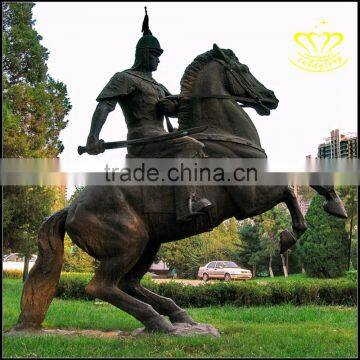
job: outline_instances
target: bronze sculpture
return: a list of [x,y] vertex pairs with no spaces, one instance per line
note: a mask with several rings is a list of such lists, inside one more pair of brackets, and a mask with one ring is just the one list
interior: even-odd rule
[[[63,238],[66,231],[76,245],[101,262],[86,290],[89,294],[108,302],[132,315],[152,331],[174,332],[174,323],[197,324],[190,316],[170,299],[158,295],[141,286],[140,281],[151,265],[162,243],[179,240],[208,230],[231,217],[243,219],[263,213],[281,202],[285,202],[292,216],[292,231],[284,230],[280,240],[281,253],[285,252],[307,228],[292,189],[287,186],[203,186],[200,190],[205,195],[200,202],[208,211],[180,222],[177,209],[172,205],[173,192],[166,187],[159,187],[160,196],[154,197],[148,187],[87,186],[74,203],[50,216],[43,224],[39,232],[39,256],[24,286],[17,330],[39,328],[55,293],[61,270],[63,255]],[[124,112],[148,109],[140,116],[140,127],[133,127],[132,117],[129,124],[129,139],[164,134],[162,115],[178,114],[180,130],[198,126],[206,126],[206,130],[189,138],[181,138],[173,142],[145,145],[145,151],[151,156],[168,157],[177,156],[176,147],[180,147],[182,157],[205,156],[216,158],[266,158],[256,129],[249,116],[238,103],[252,107],[261,115],[269,115],[272,109],[276,109],[278,102],[273,92],[261,84],[250,72],[246,65],[241,64],[233,52],[214,45],[212,49],[198,56],[187,68],[181,81],[181,94],[178,98],[171,97],[159,102],[168,92],[160,85],[133,70],[121,75],[116,75],[100,95],[100,101],[93,122],[87,146],[93,154],[102,151],[98,136],[107,111],[118,101],[122,104],[121,93],[108,97],[107,90],[117,83],[119,76],[127,85],[126,96],[133,86],[146,87],[149,95],[145,98],[141,96],[143,103],[134,102],[139,108],[123,106]],[[315,190],[326,198],[325,210],[336,216],[345,217],[346,213],[342,204],[332,187],[313,186]],[[148,48],[144,53],[139,50],[134,66],[142,65],[144,61],[155,67],[156,55],[152,54],[149,59],[138,59],[148,54]],[[151,198],[157,211],[145,211],[145,199]],[[144,148],[130,148],[130,155],[144,156]],[[188,194],[179,195],[175,194],[176,202],[186,202]],[[146,123],[141,122],[142,117],[153,113]],[[149,133],[145,128],[149,122],[151,126]],[[161,211],[165,206],[172,211]],[[184,145],[187,153],[182,152]]]

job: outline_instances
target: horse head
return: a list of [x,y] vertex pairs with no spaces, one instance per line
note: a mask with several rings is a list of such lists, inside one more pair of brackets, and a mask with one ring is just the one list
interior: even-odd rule
[[231,95],[233,95],[235,100],[236,95],[241,103],[242,101],[245,106],[253,107],[259,115],[269,115],[271,110],[277,108],[279,100],[276,97],[273,91],[268,89],[255,78],[251,73],[247,65],[240,63],[238,59],[232,50],[227,50],[221,49],[214,43],[213,48],[214,54],[218,61],[224,66],[228,85],[228,89]]

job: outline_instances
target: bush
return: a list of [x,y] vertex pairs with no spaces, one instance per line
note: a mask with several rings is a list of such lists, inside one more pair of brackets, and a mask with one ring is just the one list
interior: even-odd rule
[[[317,305],[344,305],[353,306],[357,304],[357,284],[352,280],[346,278],[321,280],[322,279],[301,279],[286,281],[277,280],[270,282],[236,282],[219,282],[215,284],[206,284],[197,286],[185,285],[173,281],[157,284],[153,282],[150,276],[146,276],[142,281],[142,285],[162,296],[173,299],[179,306],[188,307],[203,307],[217,305],[252,306],[275,305],[283,304],[304,305],[314,304]],[[57,296],[62,298],[91,299],[85,292],[85,287],[92,277],[92,274],[86,274],[62,273],[58,289]]]
[[357,270],[350,270],[352,271],[347,271],[346,274],[346,278],[352,281],[357,282]]
[[85,286],[89,283],[93,276],[93,273],[72,273],[74,272],[69,273],[63,272],[61,275],[57,290],[56,296],[65,299],[83,299],[90,300],[94,298],[90,296],[85,292]]
[[336,278],[344,275],[348,260],[348,236],[345,229],[345,220],[333,217],[326,213],[322,208],[323,200],[321,196],[315,195],[306,216],[306,220],[309,227],[300,240],[300,251],[302,262],[306,272],[309,276],[321,278]]
[[[62,272],[61,275],[57,290],[56,296],[65,299],[81,299],[90,300],[94,298],[90,296],[85,292],[85,288],[92,278],[94,274],[92,273],[88,273]],[[152,291],[157,291],[156,284],[153,282],[150,274],[146,274],[143,278],[141,283]]]
[[18,279],[22,279],[23,275],[23,271],[19,270],[3,270],[3,278]]

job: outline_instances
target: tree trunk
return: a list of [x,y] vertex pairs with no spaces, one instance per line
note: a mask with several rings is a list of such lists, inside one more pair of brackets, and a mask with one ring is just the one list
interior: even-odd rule
[[253,265],[252,271],[253,273],[253,278],[257,277],[256,276],[256,265]]
[[282,254],[280,254],[282,262],[283,270],[285,278],[286,277],[288,277],[288,271],[286,265],[285,256]]
[[29,270],[30,255],[25,255],[24,260],[23,277],[23,282],[25,282],[28,276]]
[[291,250],[289,250],[287,251],[286,252],[286,265],[287,271],[289,274],[289,252]]
[[353,194],[351,205],[351,210],[350,227],[349,239],[348,252],[348,270],[350,270],[351,255],[351,251],[352,235],[353,226],[354,210],[354,198],[355,194]]
[[275,277],[274,276],[274,274],[272,268],[272,255],[270,255],[269,264],[269,273],[271,278]]

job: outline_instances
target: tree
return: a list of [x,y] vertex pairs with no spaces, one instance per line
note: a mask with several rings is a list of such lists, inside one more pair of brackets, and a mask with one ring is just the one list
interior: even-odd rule
[[[285,206],[281,204],[255,218],[255,222],[259,228],[260,235],[261,241],[261,251],[264,257],[268,259],[268,264],[270,276],[274,274],[272,266],[273,262],[273,258],[280,255],[283,271],[286,278],[288,275],[288,261],[286,261],[284,255],[280,254],[279,249],[279,242],[280,234],[283,230],[288,229],[291,227],[290,219]],[[285,257],[288,259],[288,256]]]
[[[98,262],[75,244],[72,241],[66,233],[64,240],[64,253],[63,270],[70,272],[93,272],[95,267],[97,266]],[[71,196],[67,203],[70,204],[77,198],[82,191],[83,191],[84,187],[80,186],[81,187],[75,187],[75,190]]]
[[[67,124],[65,117],[71,108],[67,93],[66,87],[62,82],[56,81],[48,75],[46,62],[49,55],[47,49],[40,44],[42,38],[33,27],[35,22],[32,18],[32,9],[35,3],[7,2],[2,4],[3,16],[3,72],[2,76],[3,94],[3,156],[9,158],[56,158],[61,152],[63,147],[58,135]],[[14,186],[8,186],[4,188],[3,199],[5,219],[4,224],[4,241],[7,248],[23,253],[25,257],[24,279],[27,275],[27,268],[29,257],[35,246],[39,225],[50,212],[56,197],[56,190],[37,186],[24,187]]]
[[7,203],[5,205],[6,212],[10,214],[5,222],[3,231],[4,235],[4,248],[18,252],[25,257],[24,262],[23,281],[27,277],[29,262],[32,253],[36,250],[37,236],[38,230],[45,217],[50,214],[55,190],[50,187],[29,186],[23,187],[18,186],[12,187],[11,191],[5,191]]
[[337,188],[339,196],[343,202],[347,212],[348,216],[346,223],[346,229],[349,235],[348,240],[348,263],[347,268],[350,269],[351,260],[354,256],[350,255],[354,252],[351,247],[357,248],[356,223],[357,225],[357,203],[358,199],[357,192],[357,187],[353,186],[341,186]]
[[248,219],[244,220],[239,228],[239,236],[241,240],[240,244],[237,245],[238,251],[238,255],[239,261],[242,266],[252,268],[253,278],[256,274],[257,265],[261,263],[262,258],[260,255],[261,249],[259,227],[255,224],[253,220]]
[[345,220],[334,217],[323,211],[323,199],[320,195],[315,195],[312,201],[306,216],[306,220],[308,225],[308,230],[304,233],[300,239],[300,251],[303,265],[307,274],[312,277],[331,278],[342,276],[347,266],[347,253],[348,249],[347,242],[348,237],[345,228]]
[[199,267],[211,261],[218,260],[223,260],[236,261],[237,257],[237,250],[236,245],[239,241],[238,235],[237,222],[234,217],[224,222],[210,232],[197,235],[175,242],[162,244],[161,248],[158,255],[158,259],[161,259],[177,272],[180,277],[189,278],[196,278]]

